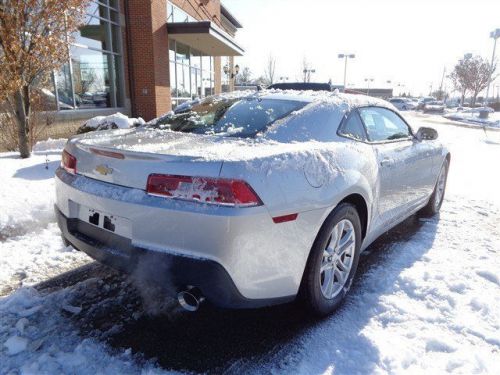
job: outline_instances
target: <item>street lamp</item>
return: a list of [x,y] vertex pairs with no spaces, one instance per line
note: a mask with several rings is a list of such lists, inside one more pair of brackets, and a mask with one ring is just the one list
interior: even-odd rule
[[370,82],[372,82],[375,80],[372,78],[365,78],[364,81],[367,82],[367,94],[369,97],[370,87]]
[[486,105],[488,102],[489,92],[492,79],[494,62],[495,58],[496,50],[496,46],[497,40],[500,36],[500,28],[497,28],[497,29],[493,31],[490,33],[490,37],[494,39],[494,44],[492,58],[490,68],[490,76],[489,78],[485,102],[486,100]]
[[338,54],[338,58],[340,59],[344,59],[344,90],[345,92],[346,84],[347,65],[347,61],[349,58],[353,59],[355,58],[355,54]]
[[223,68],[224,73],[231,79],[234,79],[239,73],[240,68],[239,65],[235,65],[234,70],[231,70],[229,66],[227,65],[226,64]]
[[405,84],[401,83],[397,83],[396,86],[397,87],[399,88],[399,96],[401,96],[403,91],[402,91],[405,86]]

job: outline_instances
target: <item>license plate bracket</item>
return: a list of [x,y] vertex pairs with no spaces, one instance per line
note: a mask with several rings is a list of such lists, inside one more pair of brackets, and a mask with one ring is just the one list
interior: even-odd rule
[[97,209],[88,207],[77,203],[77,218],[82,221],[90,224],[99,228],[124,237],[131,239],[131,222],[129,219],[119,216]]

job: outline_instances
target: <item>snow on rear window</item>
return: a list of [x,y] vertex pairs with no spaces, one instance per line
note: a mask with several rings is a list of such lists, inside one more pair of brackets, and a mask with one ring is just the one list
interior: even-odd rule
[[273,123],[303,108],[308,103],[304,101],[258,98],[260,97],[249,97],[224,100],[213,100],[209,99],[166,115],[153,123],[154,127],[164,128],[169,130],[189,133],[230,136],[243,138],[254,137],[259,133],[263,132]]

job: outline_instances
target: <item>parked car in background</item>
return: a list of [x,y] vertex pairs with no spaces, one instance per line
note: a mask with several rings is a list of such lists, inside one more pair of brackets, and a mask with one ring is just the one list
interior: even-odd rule
[[444,113],[445,111],[445,104],[441,101],[431,101],[424,104],[423,111],[425,113]]
[[224,308],[253,308],[293,301],[299,294],[307,307],[317,315],[329,314],[340,304],[351,286],[361,252],[378,237],[414,213],[437,214],[443,201],[450,158],[449,151],[436,141],[437,131],[422,127],[415,133],[393,106],[382,100],[359,95],[328,93],[262,91],[254,94],[209,97],[158,118],[138,128],[87,133],[70,139],[63,152],[62,163],[56,174],[56,212],[64,240],[102,263],[177,291],[178,300],[184,308],[194,311],[204,299]]
[[416,108],[416,104],[412,101],[410,99],[404,98],[392,98],[388,100],[391,104],[392,104],[399,110],[405,111],[406,110],[412,110]]
[[328,83],[306,82],[284,82],[280,83],[276,83],[271,85],[266,89],[273,90],[303,90],[308,91],[306,90],[317,91],[333,91],[336,89],[342,89],[342,86],[338,86]]
[[423,97],[419,99],[418,104],[416,109],[419,110],[423,110],[425,105],[430,102],[432,102],[438,100],[434,97],[428,96],[430,97]]

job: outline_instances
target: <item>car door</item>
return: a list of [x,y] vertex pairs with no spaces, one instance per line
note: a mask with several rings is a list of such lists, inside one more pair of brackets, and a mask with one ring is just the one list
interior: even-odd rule
[[[424,151],[413,135],[409,126],[398,114],[386,108],[380,107],[364,107],[359,109],[360,116],[365,126],[369,141],[373,148],[377,157],[378,167],[378,182],[376,194],[378,198],[377,211],[378,215],[374,224],[381,226],[390,226],[408,215],[425,197],[426,192],[422,176],[432,170],[432,158],[425,159]],[[431,165],[427,165],[430,160]],[[422,170],[428,168],[426,172]]]

